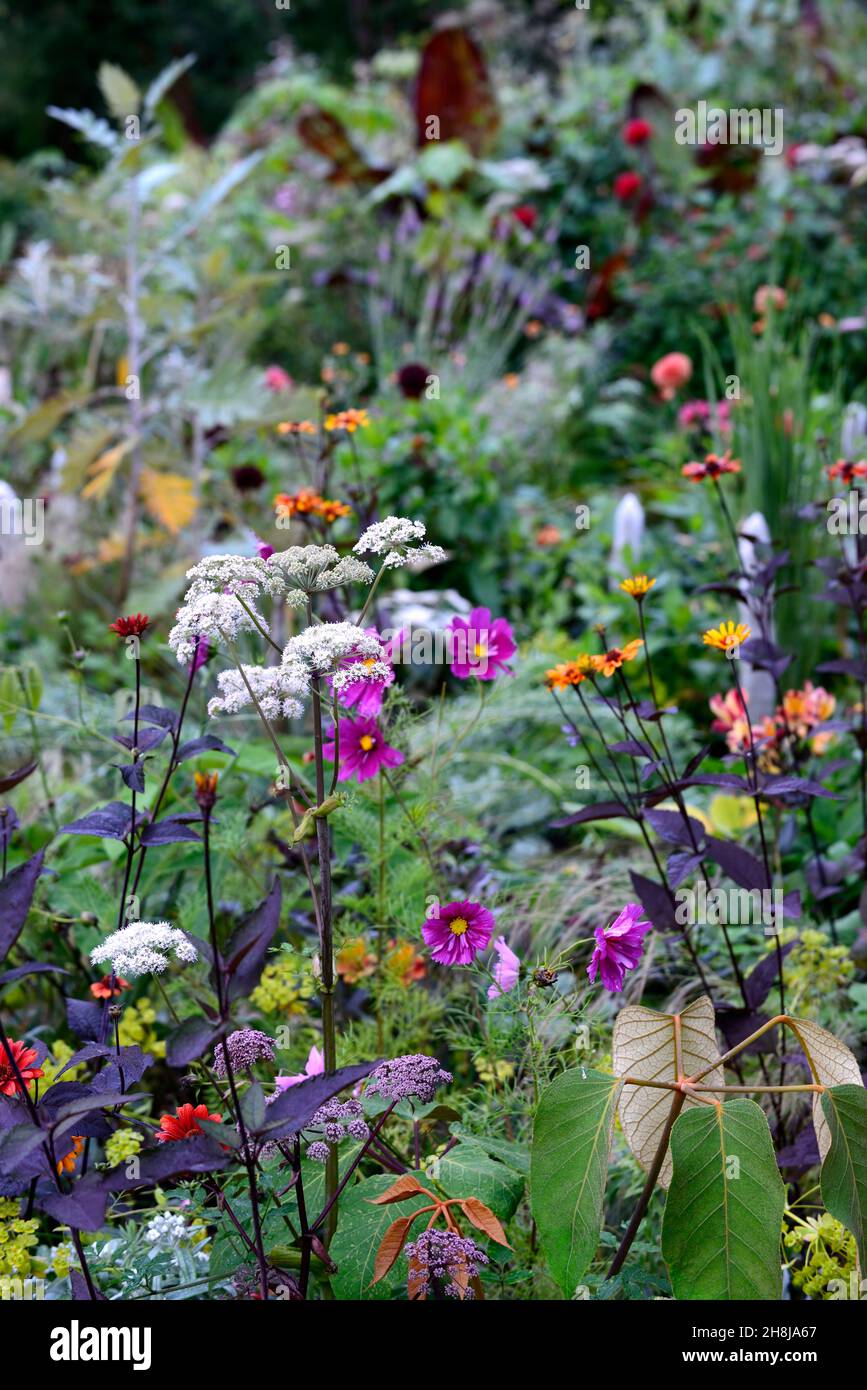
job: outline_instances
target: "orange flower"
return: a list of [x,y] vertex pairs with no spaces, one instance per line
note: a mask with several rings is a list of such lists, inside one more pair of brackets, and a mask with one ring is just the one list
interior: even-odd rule
[[751,634],[751,628],[746,624],[729,621],[721,624],[719,629],[708,629],[703,635],[704,644],[721,651],[726,652],[748,640]]
[[386,972],[397,979],[400,984],[407,987],[417,980],[424,978],[426,973],[426,965],[424,957],[418,954],[412,943],[400,940],[390,940],[389,945],[389,953],[384,962]]
[[72,1141],[73,1147],[67,1154],[57,1161],[56,1167],[58,1174],[69,1173],[73,1171],[78,1157],[83,1150],[84,1142],[83,1136],[78,1136],[72,1135]]
[[278,423],[276,427],[278,433],[283,435],[288,434],[303,434],[308,435],[317,433],[316,427],[310,420],[303,420],[296,422],[287,421]]
[[739,473],[741,469],[740,460],[731,458],[731,451],[727,450],[722,456],[711,453],[706,456],[703,462],[691,461],[682,467],[682,475],[697,483],[709,479],[714,480],[727,473]]
[[576,686],[586,679],[586,674],[592,659],[581,653],[575,661],[559,664],[546,672],[545,681],[548,689],[565,689],[571,686]]
[[756,314],[765,315],[771,306],[776,311],[782,310],[785,306],[787,301],[786,291],[780,287],[766,284],[759,287],[754,294],[753,307]]
[[195,790],[194,794],[197,803],[201,809],[208,810],[212,808],[217,798],[218,772],[203,773],[195,772],[194,776]]
[[348,504],[335,500],[321,499],[319,506],[316,509],[318,514],[328,523],[332,523],[341,517],[351,515],[352,509]]
[[562,538],[560,530],[555,526],[550,523],[541,527],[536,533],[535,540],[536,545],[540,547],[548,547],[558,544]]
[[678,352],[671,352],[659,359],[653,364],[650,374],[652,382],[658,389],[663,400],[671,400],[677,390],[686,385],[692,376],[693,368],[692,361],[688,355]]
[[370,422],[368,410],[351,408],[340,412],[327,415],[324,422],[324,428],[328,431],[334,431],[343,430],[349,433],[354,433],[358,428],[368,426]]
[[613,648],[600,655],[591,655],[590,660],[592,668],[596,673],[609,677],[626,662],[634,659],[640,649],[644,644],[643,639],[633,639],[622,648]]
[[619,587],[626,593],[640,601],[656,583],[656,579],[640,574],[622,581]]
[[322,504],[323,500],[313,489],[303,488],[295,494],[278,493],[274,499],[274,504],[277,514],[290,517],[296,514],[306,514],[318,511]]
[[346,942],[336,955],[336,966],[338,975],[348,984],[355,984],[361,979],[369,976],[374,973],[377,962],[375,954],[369,951],[367,944],[362,937]]
[[834,464],[827,467],[827,476],[832,480],[839,478],[844,484],[849,485],[857,478],[867,477],[867,460],[861,460],[854,462],[841,459]]
[[340,341],[332,344],[331,351],[335,356],[344,356],[348,355],[351,349],[347,343]]
[[93,996],[98,999],[106,999],[120,995],[123,990],[131,987],[128,981],[119,976],[114,977],[114,988],[112,989],[110,974],[105,974],[100,981],[95,982],[90,985],[90,990]]

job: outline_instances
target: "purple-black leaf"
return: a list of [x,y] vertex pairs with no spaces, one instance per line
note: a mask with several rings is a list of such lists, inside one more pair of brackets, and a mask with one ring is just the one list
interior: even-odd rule
[[145,769],[143,759],[126,765],[113,765],[120,771],[123,781],[128,788],[138,793],[144,792],[145,786]]
[[12,870],[0,883],[0,960],[5,959],[18,937],[25,924],[37,882],[43,867],[44,851],[40,851],[34,857]]
[[70,1030],[80,1037],[89,1040],[95,1040],[99,1038],[102,1026],[103,1006],[93,1001],[67,998],[66,1003],[67,1019]]
[[47,963],[28,962],[3,973],[0,977],[0,987],[25,976],[41,973],[56,973],[68,975],[69,971],[59,966]]
[[666,843],[678,845],[701,846],[704,835],[704,830],[700,822],[691,817],[684,817],[680,810],[675,811],[665,810],[650,810],[645,813],[645,818]]
[[[764,1003],[773,986],[778,979],[779,967],[777,952],[774,948],[770,953],[761,959],[745,980],[745,993],[750,1006],[755,1009]],[[780,954],[784,961],[797,942],[791,940],[781,947]],[[761,1026],[758,1022],[755,1027]]]
[[598,820],[610,819],[623,816],[631,818],[631,813],[627,807],[619,802],[601,802],[591,806],[583,807],[579,811],[552,823],[554,828],[564,828],[572,825],[588,823]]
[[664,886],[634,871],[630,871],[630,878],[634,889],[645,912],[655,928],[661,931],[673,931],[681,929],[675,918],[676,906],[672,896]]
[[130,1176],[127,1170],[127,1163],[123,1162],[108,1173],[104,1180],[106,1191],[122,1191],[164,1182],[170,1178],[190,1172],[212,1172],[226,1167],[232,1156],[224,1151],[221,1146],[203,1134],[186,1140],[164,1142],[155,1150],[142,1154],[135,1170],[138,1176]]
[[232,935],[224,952],[224,969],[228,982],[228,1000],[247,996],[257,985],[263,969],[268,948],[279,925],[282,897],[280,881],[275,877],[268,896],[240,925]]
[[214,1022],[200,1016],[196,1016],[185,1020],[168,1036],[166,1047],[166,1059],[169,1066],[181,1068],[198,1059],[216,1040],[222,1030],[219,1026],[215,1027]]
[[137,741],[133,735],[119,734],[112,735],[113,740],[130,752],[136,746],[140,752],[151,751],[163,741],[168,731],[165,727],[149,727],[149,728],[140,729]]
[[0,777],[0,794],[7,792],[22,782],[36,770],[37,764],[35,760],[27,763],[10,773],[4,777]]
[[184,743],[178,750],[175,756],[176,762],[180,763],[196,756],[201,753],[211,751],[222,752],[234,758],[235,751],[214,735],[208,734]]
[[763,890],[769,887],[764,866],[752,853],[733,843],[708,836],[705,851],[706,855],[719,865],[737,886],[750,890]]
[[[168,709],[148,704],[141,707],[139,713],[139,723],[152,724],[168,730],[174,729],[178,721],[177,713]],[[130,710],[122,719],[129,721],[135,720],[134,710]]]
[[317,1075],[286,1090],[266,1108],[264,1124],[256,1133],[274,1140],[296,1133],[307,1125],[321,1105],[347,1087],[354,1086],[368,1075],[378,1064],[377,1060],[346,1066],[330,1074]]
[[83,817],[62,827],[59,833],[86,835],[121,840],[129,834],[131,822],[131,813],[129,805],[118,801],[114,801],[94,810]]
[[166,818],[145,827],[141,835],[141,844],[148,846],[156,846],[182,842],[200,842],[201,838],[178,818]]
[[41,1209],[58,1222],[78,1230],[99,1231],[104,1223],[108,1191],[102,1176],[92,1171],[77,1181],[70,1193],[60,1193],[50,1190],[40,1194],[37,1200]]

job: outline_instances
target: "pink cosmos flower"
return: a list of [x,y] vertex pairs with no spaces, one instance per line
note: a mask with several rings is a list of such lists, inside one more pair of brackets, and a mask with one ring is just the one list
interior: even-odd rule
[[693,370],[693,365],[689,356],[679,352],[672,352],[663,356],[653,364],[650,374],[652,382],[658,389],[663,400],[670,400],[676,392],[690,380]]
[[315,1045],[310,1048],[304,1072],[287,1076],[277,1075],[275,1079],[277,1090],[281,1092],[306,1080],[313,1076],[324,1074],[324,1056]]
[[265,370],[264,381],[267,388],[272,391],[278,392],[290,389],[293,385],[293,381],[289,374],[279,365],[272,364]]
[[[696,426],[703,429],[710,429],[713,413],[711,403],[706,400],[697,399],[685,402],[678,412],[677,420],[680,427],[686,429]],[[726,400],[721,400],[716,407],[716,426],[723,435],[730,433],[732,427],[730,403]]]
[[487,991],[487,997],[493,999],[512,990],[518,982],[520,967],[520,962],[517,956],[506,943],[505,939],[502,935],[493,942],[494,949],[498,956],[498,960],[493,969],[494,982],[490,985]]
[[473,608],[467,620],[456,615],[452,619],[448,629],[454,636],[450,669],[457,678],[464,679],[474,676],[481,680],[494,680],[501,671],[511,675],[506,663],[517,650],[510,625],[505,618],[492,619],[488,608]]
[[[387,743],[374,718],[363,718],[356,720],[341,720],[339,727],[339,766],[338,781],[351,780],[356,774],[359,784],[376,776],[382,767],[396,767],[404,762],[404,754]],[[323,746],[323,755],[331,761],[335,758],[336,746],[333,740]]]
[[459,900],[439,907],[438,916],[426,919],[422,927],[422,934],[431,951],[431,956],[436,963],[450,966],[470,964],[477,953],[487,947],[494,929],[495,921],[493,914],[481,905],[467,900]]
[[626,970],[634,968],[639,962],[643,946],[643,938],[651,928],[651,923],[643,918],[643,907],[639,904],[631,903],[626,905],[612,924],[605,928],[595,928],[596,945],[587,972],[590,981],[594,982],[601,968],[602,985],[613,994],[622,990]]
[[[352,682],[341,690],[339,696],[340,703],[347,708],[354,708],[357,714],[366,718],[375,718],[380,712],[382,706],[384,693],[394,682],[395,676],[392,668],[386,678],[376,681],[361,679]],[[350,656],[341,662],[341,666],[350,669],[354,666],[369,667],[373,664],[374,658],[362,659]],[[392,642],[383,642],[380,660],[390,664],[390,653],[393,649]],[[375,627],[369,627],[365,629],[367,635],[379,636]],[[396,640],[399,648],[400,636]]]

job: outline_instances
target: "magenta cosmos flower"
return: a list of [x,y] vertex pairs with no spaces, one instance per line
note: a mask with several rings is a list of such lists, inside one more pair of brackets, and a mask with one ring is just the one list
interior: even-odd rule
[[488,946],[495,926],[494,915],[481,905],[467,900],[460,900],[440,906],[437,916],[427,919],[422,928],[424,940],[430,948],[432,957],[435,962],[449,966],[470,964],[477,953]]
[[493,968],[494,983],[490,985],[487,991],[487,997],[493,999],[512,990],[518,982],[520,967],[519,959],[506,943],[504,936],[501,936],[494,941],[494,949],[498,957],[497,962]]
[[314,1045],[310,1048],[304,1072],[286,1076],[279,1075],[274,1078],[279,1093],[305,1081],[314,1076],[324,1074],[325,1069],[323,1053]]
[[462,680],[474,676],[482,680],[494,680],[501,671],[511,674],[506,663],[516,650],[510,625],[505,618],[492,619],[488,608],[474,608],[466,620],[457,616],[453,617],[448,629],[453,635],[453,653],[450,667],[452,674]]
[[600,969],[603,986],[613,994],[622,990],[626,970],[634,968],[639,962],[643,946],[643,938],[651,928],[651,923],[643,918],[643,909],[640,904],[630,903],[625,906],[611,925],[595,930],[596,946],[587,969],[589,979],[594,982]]
[[[365,718],[374,718],[380,714],[385,690],[393,684],[395,679],[394,670],[390,669],[387,677],[377,681],[361,679],[352,682],[344,687],[339,694],[340,703],[347,708],[354,708],[356,713]],[[375,658],[363,658],[351,656],[340,662],[342,667],[350,670],[354,666],[369,668],[374,662]],[[392,646],[390,642],[384,642],[380,639],[382,647],[381,661],[391,666],[390,657]],[[366,635],[379,636],[375,627],[365,628]]]
[[[381,768],[399,766],[404,760],[404,754],[387,743],[375,719],[364,718],[356,720],[341,720],[339,727],[339,766],[338,781],[352,780],[353,775],[361,783],[377,775]],[[333,762],[335,755],[335,741],[323,745],[323,755]]]

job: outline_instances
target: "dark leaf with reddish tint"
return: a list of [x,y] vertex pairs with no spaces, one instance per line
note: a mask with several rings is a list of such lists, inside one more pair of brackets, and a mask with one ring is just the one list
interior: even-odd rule
[[496,1215],[482,1202],[477,1198],[471,1197],[460,1201],[461,1209],[471,1224],[497,1243],[511,1249],[502,1226]]
[[337,117],[313,104],[304,107],[297,120],[297,130],[300,137],[308,147],[321,156],[329,160],[333,166],[327,181],[334,183],[359,182],[377,182],[382,176],[381,172],[371,170],[352,143],[345,127]]
[[224,952],[224,971],[228,981],[228,1000],[247,996],[258,984],[271,941],[279,925],[282,897],[280,882],[276,877],[267,898],[246,918],[232,935]]
[[198,1015],[183,1021],[167,1038],[166,1060],[169,1066],[183,1068],[196,1060],[214,1044],[221,1031],[220,1027],[215,1027],[213,1021]]
[[40,851],[34,857],[12,870],[0,883],[0,960],[4,959],[15,943],[25,924],[37,883],[43,867],[44,851]]
[[22,782],[36,770],[37,765],[36,761],[30,761],[4,777],[0,777],[0,794],[7,792]]
[[709,836],[705,849],[706,856],[718,864],[737,886],[750,890],[762,890],[769,887],[764,866],[752,853],[735,844]]
[[682,930],[675,917],[676,905],[671,895],[663,885],[631,870],[630,877],[633,887],[646,914],[658,931],[675,931]]
[[317,1075],[286,1090],[267,1108],[265,1122],[259,1134],[270,1140],[276,1140],[297,1132],[310,1122],[317,1109],[343,1089],[357,1085],[379,1064],[376,1060],[346,1066],[330,1074]]
[[[770,953],[761,959],[745,980],[745,990],[747,999],[752,1008],[757,1008],[765,1002],[772,988],[778,980],[779,966],[777,951],[773,949]],[[781,947],[780,956],[784,961],[797,943],[792,940]]]
[[704,835],[704,830],[700,822],[691,817],[685,817],[680,811],[660,810],[650,810],[645,813],[645,818],[661,838],[669,843],[677,845],[694,845],[700,848]]
[[398,1217],[387,1229],[376,1253],[374,1265],[374,1275],[370,1285],[375,1284],[384,1277],[396,1262],[399,1257],[414,1220],[413,1216]]
[[437,117],[439,124],[435,137],[441,141],[462,140],[477,157],[491,144],[499,126],[499,115],[482,53],[467,31],[460,27],[451,27],[434,34],[423,49],[416,87],[415,104],[417,143],[423,149],[431,137],[430,117]]

